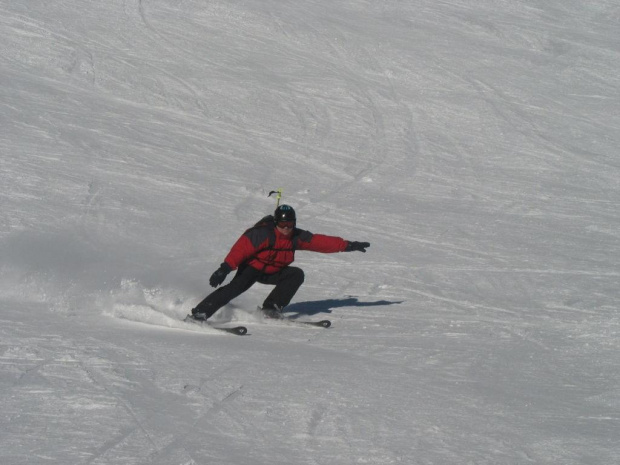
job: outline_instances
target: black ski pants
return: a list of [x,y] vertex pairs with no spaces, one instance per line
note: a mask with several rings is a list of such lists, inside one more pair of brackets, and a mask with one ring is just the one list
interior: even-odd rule
[[304,281],[304,273],[302,269],[289,266],[274,274],[266,274],[250,266],[246,266],[238,269],[238,270],[231,282],[219,288],[209,295],[195,307],[195,312],[206,313],[206,318],[210,318],[214,313],[233,299],[245,292],[257,282],[268,285],[274,285],[275,287],[267,297],[263,304],[263,308],[271,308],[275,305],[282,308],[289,304],[297,291]]

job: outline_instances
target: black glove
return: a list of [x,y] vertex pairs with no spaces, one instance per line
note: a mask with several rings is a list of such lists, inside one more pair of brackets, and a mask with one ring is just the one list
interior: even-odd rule
[[344,251],[346,252],[355,251],[366,252],[366,248],[370,246],[370,243],[366,242],[347,241],[349,242],[348,243]]
[[211,275],[209,282],[212,287],[216,287],[222,284],[226,278],[226,277],[232,270],[230,266],[226,263],[222,263],[218,269]]

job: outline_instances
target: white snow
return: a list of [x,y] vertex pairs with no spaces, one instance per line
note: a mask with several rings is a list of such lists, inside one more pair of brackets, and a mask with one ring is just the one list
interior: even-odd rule
[[[620,5],[610,0],[287,1],[111,0],[105,2],[4,0],[0,7],[0,463],[9,465],[70,464],[250,465],[439,464],[617,464],[620,459],[620,158]],[[249,336],[238,337],[184,323],[180,319],[210,291],[208,279],[242,231],[275,207],[268,191],[283,188],[283,201],[296,207],[302,229],[372,243],[369,252],[328,255],[299,252],[296,263],[306,271],[306,281],[288,310],[295,317],[333,320],[330,330],[263,324],[251,313],[270,289],[259,284],[215,315],[219,323],[248,325]]]

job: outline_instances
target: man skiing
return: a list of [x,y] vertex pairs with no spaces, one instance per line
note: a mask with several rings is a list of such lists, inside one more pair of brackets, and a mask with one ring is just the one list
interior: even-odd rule
[[238,270],[231,282],[221,287],[210,294],[192,310],[192,317],[197,320],[205,321],[230,301],[249,289],[255,282],[275,286],[262,305],[262,310],[267,317],[280,319],[283,308],[288,305],[304,280],[304,272],[299,268],[291,266],[296,250],[305,250],[324,253],[330,253],[356,251],[366,252],[366,248],[371,245],[367,242],[348,241],[338,237],[316,234],[296,228],[296,213],[290,205],[280,205],[272,216],[267,217],[248,230],[237,240],[220,266],[212,275],[209,282],[212,287],[217,287],[222,284],[231,271]]

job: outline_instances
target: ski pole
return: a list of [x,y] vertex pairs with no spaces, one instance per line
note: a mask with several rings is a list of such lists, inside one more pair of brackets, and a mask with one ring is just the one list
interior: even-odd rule
[[279,188],[278,190],[272,191],[269,192],[268,197],[269,197],[273,194],[277,194],[276,197],[277,202],[276,203],[276,208],[280,207],[279,206],[280,200],[282,196],[282,188]]

